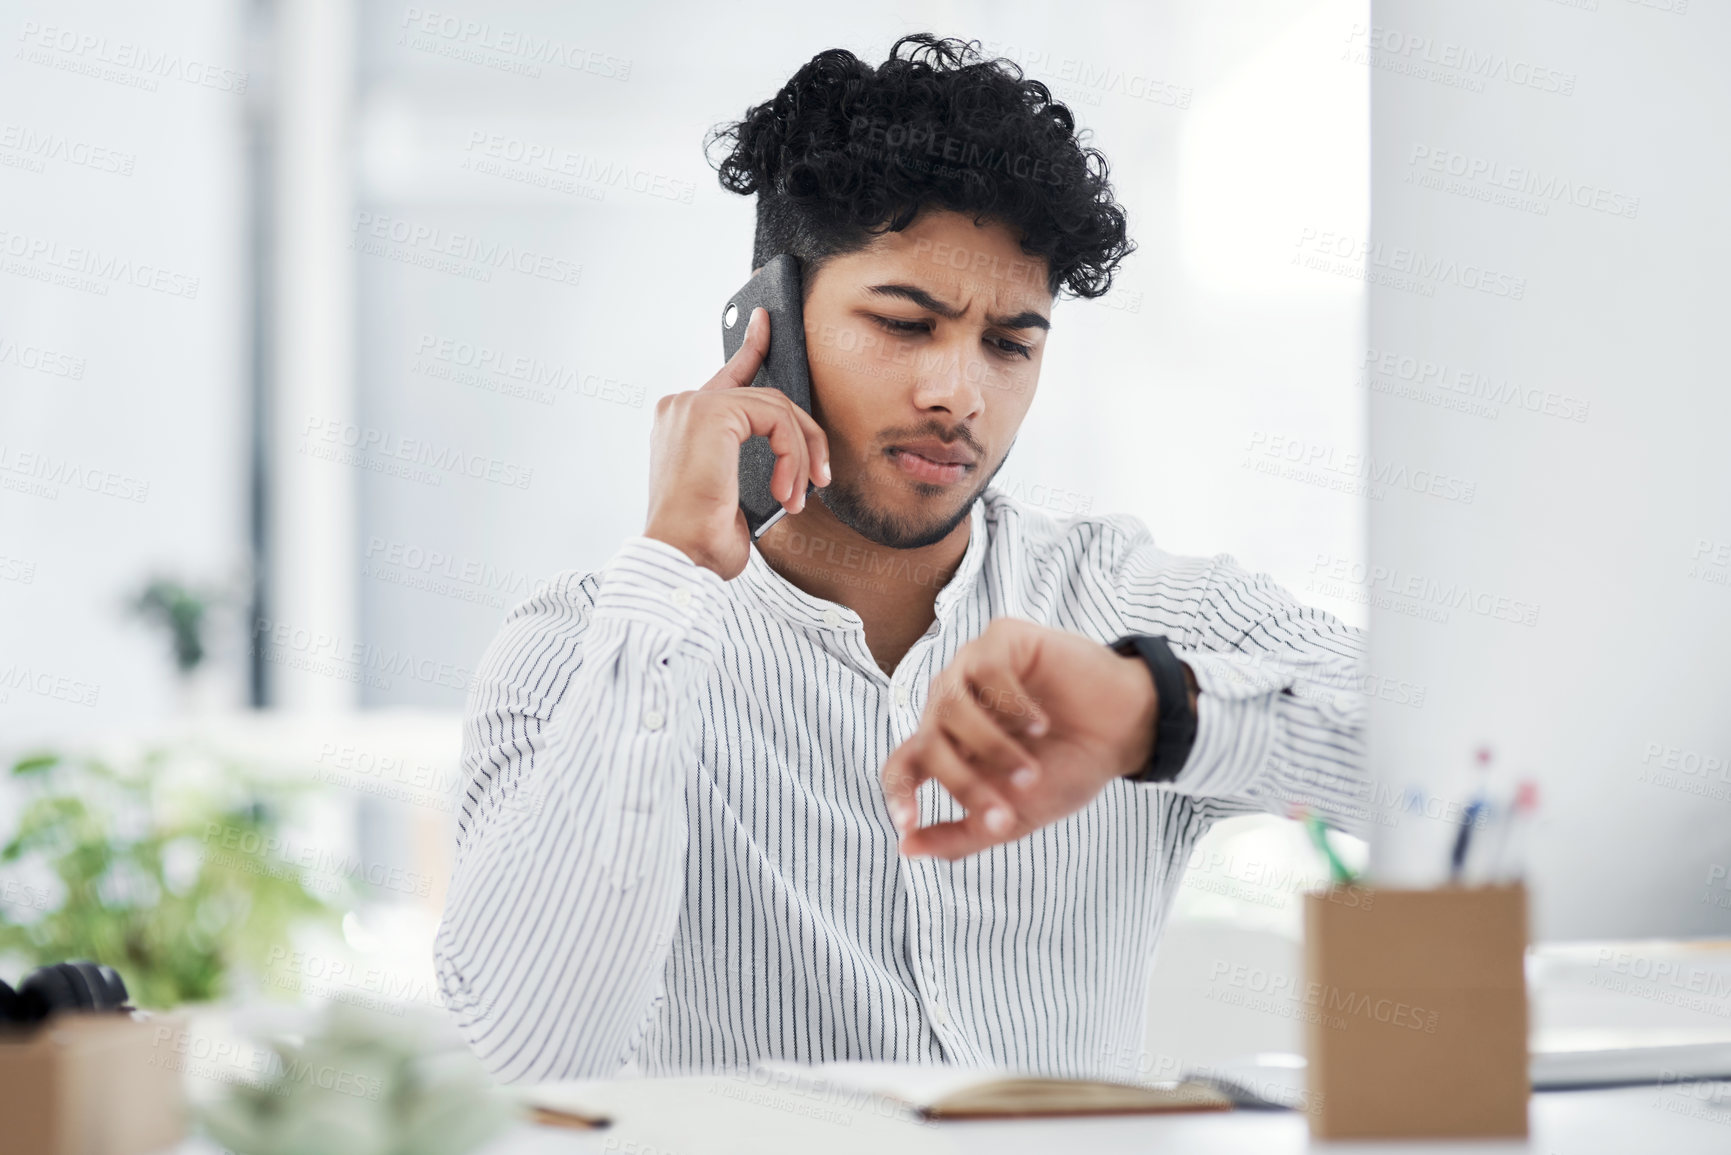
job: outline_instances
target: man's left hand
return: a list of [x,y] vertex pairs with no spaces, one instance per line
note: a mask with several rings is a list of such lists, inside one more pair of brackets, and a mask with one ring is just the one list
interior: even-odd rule
[[[1153,680],[1140,657],[1127,657],[1081,635],[1002,617],[961,648],[950,664],[933,680],[919,729],[891,753],[882,770],[882,781],[904,854],[958,859],[1019,837],[1083,808],[1112,780],[1144,767],[1152,749],[1158,706]],[[916,790],[934,778],[966,811],[961,820],[917,828]]]

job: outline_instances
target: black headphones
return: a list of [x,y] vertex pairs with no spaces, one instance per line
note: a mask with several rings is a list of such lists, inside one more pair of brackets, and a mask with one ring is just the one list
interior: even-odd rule
[[97,1011],[130,1011],[124,981],[112,967],[83,960],[76,960],[41,967],[30,973],[15,990],[0,980],[0,1024],[34,1024],[56,1013],[78,1010]]

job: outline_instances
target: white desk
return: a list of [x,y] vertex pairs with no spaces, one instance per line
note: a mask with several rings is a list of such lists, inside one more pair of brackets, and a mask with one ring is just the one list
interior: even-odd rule
[[[488,1146],[484,1155],[554,1155],[561,1152],[608,1152],[620,1155],[855,1155],[935,1155],[939,1152],[1046,1155],[1065,1152],[1206,1155],[1229,1152],[1268,1155],[1315,1150],[1345,1151],[1358,1155],[1419,1151],[1434,1155],[1530,1152],[1546,1155],[1724,1155],[1731,1150],[1731,1082],[1680,1088],[1633,1088],[1534,1095],[1530,1108],[1531,1134],[1527,1142],[1311,1143],[1304,1118],[1291,1112],[1236,1112],[1063,1121],[1025,1120],[1012,1123],[960,1122],[924,1125],[779,1092],[763,1091],[726,1076],[597,1083],[598,1097],[614,1110],[614,1127],[590,1132],[528,1126]],[[731,1097],[742,1092],[759,1094],[757,1103]]]
[[[1236,1112],[1061,1121],[973,1122],[924,1125],[837,1097],[753,1084],[740,1076],[720,1075],[671,1079],[623,1079],[592,1083],[580,1099],[610,1113],[616,1124],[603,1132],[525,1126],[493,1143],[481,1155],[553,1155],[560,1152],[607,1152],[616,1155],[865,1155],[929,1155],[969,1152],[1040,1155],[1125,1152],[1197,1155],[1230,1152],[1269,1155],[1315,1150],[1381,1155],[1386,1152],[1475,1153],[1529,1152],[1538,1155],[1731,1155],[1731,1082],[1537,1094],[1530,1100],[1528,1141],[1311,1143],[1305,1118],[1290,1112]],[[1571,979],[1566,951],[1553,952],[1533,993],[1535,1023],[1546,1030],[1636,1029],[1723,1035],[1729,1014],[1682,1010],[1648,992],[1609,989],[1583,980],[1608,969],[1594,965],[1599,953],[1589,945],[1573,948],[1576,974]],[[174,1155],[221,1155],[218,1147],[194,1139]]]

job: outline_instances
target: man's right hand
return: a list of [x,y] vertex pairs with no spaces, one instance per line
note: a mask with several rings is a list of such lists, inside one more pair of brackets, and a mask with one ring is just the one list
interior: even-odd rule
[[749,558],[751,536],[739,503],[739,449],[750,436],[766,436],[777,459],[771,480],[771,493],[790,514],[803,510],[808,481],[821,488],[831,483],[827,437],[812,417],[777,389],[749,387],[769,349],[769,314],[760,307],[752,310],[742,346],[712,379],[697,390],[666,395],[657,402],[652,433],[649,512],[644,535],[676,547],[696,562],[729,581],[743,571]]

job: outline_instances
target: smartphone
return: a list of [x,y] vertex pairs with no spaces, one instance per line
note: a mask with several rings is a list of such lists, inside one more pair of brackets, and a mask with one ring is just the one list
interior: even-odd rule
[[[784,393],[806,412],[811,413],[811,387],[803,320],[801,267],[798,258],[788,253],[771,258],[725,305],[722,318],[723,355],[729,360],[743,344],[745,330],[753,310],[761,305],[769,313],[770,341],[768,352],[750,387],[775,388]],[[766,437],[753,436],[741,445],[739,463],[739,503],[753,539],[760,537],[787,512],[771,492],[770,483],[776,459]],[[808,500],[814,488],[808,483]]]

